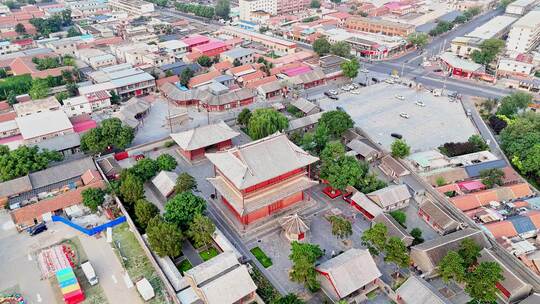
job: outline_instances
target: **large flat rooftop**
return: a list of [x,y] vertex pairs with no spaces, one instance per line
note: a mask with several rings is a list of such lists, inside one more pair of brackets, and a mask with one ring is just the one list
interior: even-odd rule
[[[446,97],[436,97],[426,90],[418,90],[399,84],[380,83],[359,89],[359,95],[347,93],[340,94],[338,102],[327,99],[322,99],[320,105],[325,110],[333,110],[338,106],[344,109],[355,121],[355,125],[368,133],[373,140],[389,150],[394,138],[389,134],[394,133],[402,134],[403,138],[411,147],[412,152],[431,150],[447,142],[459,142],[466,141],[471,135],[476,134],[476,130],[472,123],[466,115],[460,102],[452,102]],[[422,101],[426,107],[421,107],[415,104],[416,101]],[[408,119],[400,117],[400,113],[405,113],[409,115]],[[397,100],[396,95],[404,96],[404,100]]]

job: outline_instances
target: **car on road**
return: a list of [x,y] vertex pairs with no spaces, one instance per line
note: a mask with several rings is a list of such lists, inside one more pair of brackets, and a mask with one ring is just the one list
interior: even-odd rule
[[405,97],[401,95],[395,95],[394,97],[399,100],[403,100],[401,101],[405,100]]
[[339,93],[337,91],[332,89],[333,90],[330,90],[327,92],[333,95],[337,95]]
[[434,69],[433,72],[438,73],[442,72],[442,69]]
[[406,112],[402,112],[398,115],[401,117],[407,119],[410,117],[409,114],[405,113]]
[[468,116],[472,116],[472,113],[470,109],[466,109],[466,115]]
[[393,80],[389,78],[390,79],[386,79],[385,82],[389,84],[394,84],[395,83],[394,80]]
[[402,139],[403,136],[401,134],[397,133],[393,133],[389,134],[392,135],[390,136],[398,139]]
[[46,226],[45,222],[42,222],[38,224],[32,227],[31,227],[27,230],[30,236],[34,236],[43,232],[47,230],[47,226]]
[[360,72],[365,73],[369,73],[369,70],[368,70],[364,68],[360,70]]
[[350,92],[355,95],[357,95],[361,93],[357,90],[354,90]]
[[332,94],[326,96],[328,97],[328,98],[332,100],[338,100],[339,99],[338,96],[334,95],[330,95]]
[[424,107],[426,106],[424,102],[420,101],[416,101],[415,103],[417,106]]
[[394,79],[396,79],[396,80],[400,78],[400,76],[395,74],[393,74],[390,76]]

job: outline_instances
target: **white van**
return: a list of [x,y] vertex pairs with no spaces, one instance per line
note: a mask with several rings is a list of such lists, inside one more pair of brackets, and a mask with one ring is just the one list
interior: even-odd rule
[[98,278],[95,273],[94,269],[89,261],[88,261],[80,265],[90,285],[96,285],[98,282]]

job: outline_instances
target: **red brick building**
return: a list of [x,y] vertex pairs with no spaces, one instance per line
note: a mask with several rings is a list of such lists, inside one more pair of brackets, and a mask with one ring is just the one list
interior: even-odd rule
[[285,208],[301,202],[306,198],[304,192],[317,183],[309,178],[309,166],[319,160],[297,146],[288,139],[285,134],[277,133],[256,141],[221,152],[205,154],[214,166],[215,176],[207,180],[213,185],[219,194],[218,198],[228,209],[240,223],[246,225],[274,214]]
[[214,150],[222,150],[232,147],[232,138],[233,138],[239,135],[239,133],[230,128],[228,125],[223,122],[218,122],[220,123],[203,126],[179,133],[172,133],[170,136],[179,146],[177,150],[183,157],[190,161],[203,158],[205,153]]

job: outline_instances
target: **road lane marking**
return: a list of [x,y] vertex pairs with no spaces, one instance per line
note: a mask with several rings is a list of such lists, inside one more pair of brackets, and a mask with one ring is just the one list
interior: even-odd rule
[[31,254],[28,254],[28,260],[31,261],[33,260]]
[[116,285],[118,283],[117,279],[114,274],[112,275],[111,276],[113,281]]
[[42,302],[42,299],[40,294],[38,292],[37,297],[37,302]]

